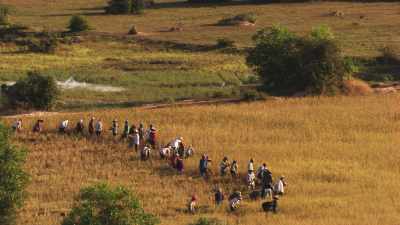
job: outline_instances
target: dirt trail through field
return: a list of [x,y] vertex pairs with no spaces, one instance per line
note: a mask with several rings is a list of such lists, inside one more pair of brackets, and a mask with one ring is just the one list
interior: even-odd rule
[[[154,103],[144,104],[140,106],[132,107],[139,110],[150,110],[163,108],[174,107],[180,107],[191,106],[204,105],[219,104],[238,103],[242,101],[241,99],[235,98],[230,98],[228,99],[224,99],[202,100],[184,100],[179,102],[173,103]],[[57,115],[67,114],[70,115],[75,114],[79,114],[82,112],[50,112],[40,111],[36,111],[34,112],[21,114],[11,115],[6,115],[1,117],[4,118],[9,118],[32,117],[47,117]]]

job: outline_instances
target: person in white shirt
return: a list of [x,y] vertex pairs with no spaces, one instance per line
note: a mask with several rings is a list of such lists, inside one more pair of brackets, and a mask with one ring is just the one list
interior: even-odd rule
[[178,137],[172,141],[171,142],[170,144],[172,148],[173,147],[174,149],[178,149],[180,145],[181,141],[182,143],[183,138],[182,137]]
[[255,188],[255,183],[256,175],[255,177],[254,171],[251,171],[250,173],[250,170],[247,176],[247,178],[248,186],[249,190],[254,190]]
[[274,194],[277,195],[283,195],[285,191],[285,189],[284,191],[286,185],[285,178],[284,176],[281,176],[279,180],[275,183],[274,188]]
[[59,127],[59,132],[61,133],[65,133],[67,128],[68,128],[69,121],[67,120],[63,120],[65,121],[62,121]]
[[22,119],[18,119],[12,126],[13,131],[16,132],[20,132],[22,129]]
[[249,172],[254,172],[254,160],[251,158],[248,164],[248,172],[251,173]]

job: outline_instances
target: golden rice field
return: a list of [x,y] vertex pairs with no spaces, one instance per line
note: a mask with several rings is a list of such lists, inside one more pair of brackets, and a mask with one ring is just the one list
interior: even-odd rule
[[[18,225],[51,225],[60,224],[62,213],[68,212],[75,196],[81,187],[100,182],[126,186],[137,194],[146,209],[160,217],[163,225],[186,225],[201,216],[219,218],[229,224],[254,225],[276,224],[283,225],[398,225],[400,220],[400,166],[399,162],[400,156],[400,94],[380,96],[354,97],[331,97],[270,100],[265,102],[185,107],[174,107],[154,110],[140,108],[72,113],[62,113],[44,116],[47,134],[36,136],[27,131],[13,138],[13,142],[27,147],[29,152],[26,168],[33,177],[28,189],[29,197],[21,213]],[[162,161],[157,157],[150,162],[141,162],[135,154],[128,149],[126,144],[115,142],[109,133],[99,141],[56,135],[55,128],[60,120],[69,119],[74,122],[81,118],[87,118],[93,115],[105,121],[108,127],[113,119],[156,124],[163,143],[180,134],[186,141],[197,149],[197,155],[185,162],[185,175],[177,175]],[[261,210],[261,202],[252,202],[245,200],[238,211],[232,214],[228,212],[226,203],[218,208],[213,206],[211,189],[218,183],[227,191],[235,189],[246,189],[243,181],[222,180],[216,176],[207,182],[197,176],[198,159],[202,153],[207,153],[213,160],[212,169],[216,175],[218,162],[226,155],[231,159],[237,159],[242,176],[246,171],[246,165],[249,158],[254,157],[257,166],[266,161],[275,177],[285,174],[288,182],[287,193],[280,201],[281,211],[275,215],[265,215]],[[203,211],[193,216],[183,212],[191,193],[197,193]],[[25,117],[24,122],[26,127],[30,126],[37,117]],[[5,122],[9,123],[13,120],[6,117]]]

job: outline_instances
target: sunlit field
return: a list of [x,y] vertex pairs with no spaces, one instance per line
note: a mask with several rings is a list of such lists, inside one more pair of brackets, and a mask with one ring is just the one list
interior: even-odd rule
[[[358,97],[341,97],[269,100],[265,102],[152,109],[142,108],[71,113],[50,114],[39,118],[45,119],[45,134],[39,135],[29,133],[30,127],[38,117],[23,118],[26,131],[13,137],[13,143],[30,149],[26,168],[33,177],[28,189],[29,197],[21,213],[18,225],[54,225],[59,223],[67,212],[80,188],[94,183],[105,182],[115,185],[124,185],[135,192],[147,210],[159,216],[163,225],[186,225],[201,216],[219,218],[229,224],[259,225],[270,224],[295,225],[305,224],[326,225],[373,225],[396,225],[400,220],[399,188],[400,182],[399,146],[400,142],[400,95]],[[168,167],[167,162],[159,160],[158,154],[154,153],[151,162],[141,162],[135,153],[127,148],[127,144],[113,139],[110,133],[106,133],[102,139],[98,140],[59,135],[55,131],[60,120],[69,119],[74,123],[81,118],[87,119],[91,116],[102,119],[108,128],[115,117],[120,121],[127,119],[136,123],[155,124],[162,144],[179,135],[184,137],[186,142],[194,147],[197,151],[195,156],[185,161],[185,171],[183,175],[178,175]],[[261,201],[250,201],[247,197],[247,190],[244,179],[218,178],[218,165],[223,156],[238,160],[241,178],[245,176],[248,160],[253,157],[257,166],[266,161],[275,178],[284,175],[288,178],[287,194],[280,200],[280,213],[265,215],[261,210]],[[219,207],[214,207],[212,190],[215,185],[221,185],[226,193],[241,189],[245,195],[245,199],[237,212],[229,213],[227,202]],[[213,161],[212,168],[214,174],[210,180],[206,181],[198,176],[198,161],[202,153],[207,153]],[[193,192],[199,196],[200,211],[195,215],[185,213],[186,203]],[[5,118],[7,124],[14,119]]]

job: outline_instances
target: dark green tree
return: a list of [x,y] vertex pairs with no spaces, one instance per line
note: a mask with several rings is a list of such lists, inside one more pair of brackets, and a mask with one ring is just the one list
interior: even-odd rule
[[2,94],[7,97],[7,102],[10,106],[15,107],[19,107],[41,109],[47,109],[51,108],[54,104],[59,94],[59,91],[56,82],[54,78],[49,76],[44,76],[36,72],[29,72],[27,77],[16,82],[13,86],[7,87],[2,87]]
[[0,124],[0,224],[5,225],[13,225],[17,216],[17,211],[23,204],[26,194],[25,189],[29,180],[28,174],[23,170],[23,166],[26,156],[26,151],[12,146],[9,142],[9,130],[4,125]]
[[326,27],[321,27],[313,30],[309,36],[305,37],[300,37],[280,26],[275,26],[269,29],[265,29],[260,31],[253,37],[256,45],[250,52],[247,58],[247,63],[254,68],[255,72],[259,75],[264,84],[264,90],[273,94],[284,95],[291,95],[298,92],[304,92],[307,94],[331,94],[340,89],[345,73],[343,61],[340,50],[335,42],[331,33]]
[[105,184],[101,184],[82,189],[75,204],[68,216],[63,220],[62,225],[77,225],[75,224],[84,225],[154,225],[159,223],[159,220],[154,216],[144,212],[137,198],[126,189],[122,187],[111,188]]

